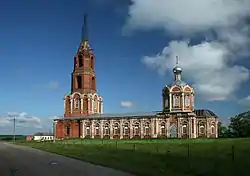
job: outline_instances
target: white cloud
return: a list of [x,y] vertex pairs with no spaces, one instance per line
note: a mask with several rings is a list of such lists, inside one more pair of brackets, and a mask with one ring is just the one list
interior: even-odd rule
[[250,95],[246,97],[240,100],[239,99],[239,104],[243,105],[244,106],[250,107]]
[[31,116],[24,112],[19,113],[15,112],[8,112],[6,116],[2,117],[0,117],[0,126],[5,127],[12,127],[13,125],[13,120],[15,117],[16,121],[16,125],[19,127],[38,128],[42,128],[42,123],[40,118],[33,116]]
[[150,67],[156,69],[162,74],[169,70],[170,71],[172,70],[175,60],[175,56],[178,55],[181,59],[180,65],[183,69],[183,74],[190,79],[194,81],[194,87],[197,93],[204,98],[208,100],[224,100],[230,97],[233,92],[237,90],[242,82],[246,81],[249,77],[249,71],[245,68],[241,66],[228,66],[228,60],[225,56],[228,50],[218,43],[214,42],[209,43],[205,42],[198,45],[190,46],[189,47],[188,42],[180,42],[172,41],[169,46],[165,47],[161,53],[156,56],[151,57],[146,55],[141,61]]
[[132,0],[132,4],[129,8],[129,13],[130,17],[128,20],[128,24],[133,28],[142,28],[146,29],[159,28],[164,28],[168,30],[175,30],[187,32],[194,32],[206,30],[210,28],[219,27],[229,27],[237,24],[240,19],[250,14],[249,8],[250,4],[249,0],[188,0],[184,1],[182,0],[158,0],[154,1],[150,0]]
[[241,84],[249,78],[249,70],[242,66],[235,64],[239,57],[245,56],[249,56],[250,32],[249,26],[244,20],[244,18],[250,17],[250,0],[184,0],[132,0],[132,4],[129,8],[129,16],[127,20],[127,25],[130,29],[147,30],[161,28],[175,35],[181,35],[191,39],[197,33],[204,33],[205,38],[207,30],[213,30],[216,36],[208,37],[210,41],[206,41],[192,46],[189,42],[185,41],[178,42],[173,40],[163,49],[161,53],[155,56],[145,56],[141,61],[151,67],[157,69],[159,73],[163,74],[174,66],[174,59],[176,55],[180,56],[181,60],[180,64],[183,69],[185,76],[194,82],[194,87],[199,95],[208,100],[224,100],[231,97],[234,92],[238,89]]
[[129,101],[121,101],[121,104],[120,102],[121,107],[128,108],[130,108],[134,106],[133,102]]

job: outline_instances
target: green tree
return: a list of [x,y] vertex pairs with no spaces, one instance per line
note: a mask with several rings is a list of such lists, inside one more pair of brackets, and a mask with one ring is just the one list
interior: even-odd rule
[[228,127],[230,132],[232,135],[232,137],[250,137],[250,113],[248,112],[244,112],[246,113],[242,113],[234,117],[231,117],[230,119],[230,123]]
[[220,122],[218,124],[218,130],[219,138],[226,138],[231,137],[231,134],[228,128],[229,127],[227,127]]

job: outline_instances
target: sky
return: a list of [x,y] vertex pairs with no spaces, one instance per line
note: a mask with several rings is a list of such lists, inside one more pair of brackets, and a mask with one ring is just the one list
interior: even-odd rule
[[13,117],[17,117],[16,134],[31,134],[38,131],[52,131],[52,118],[63,115],[63,96],[70,91],[71,82],[70,77],[73,67],[73,58],[80,43],[84,14],[88,13],[89,31],[89,42],[95,53],[96,59],[97,90],[104,100],[104,113],[148,112],[161,110],[162,106],[161,91],[165,84],[172,84],[173,78],[172,69],[175,64],[175,56],[180,56],[179,64],[183,70],[182,79],[195,88],[195,108],[210,109],[218,115],[223,123],[227,123],[229,117],[248,110],[250,106],[250,83],[249,79],[250,59],[250,0],[185,0],[79,0],[69,1],[65,0],[43,1],[26,0],[18,1],[10,0],[1,2],[0,9],[0,61],[0,83],[0,134],[12,134],[13,128]]

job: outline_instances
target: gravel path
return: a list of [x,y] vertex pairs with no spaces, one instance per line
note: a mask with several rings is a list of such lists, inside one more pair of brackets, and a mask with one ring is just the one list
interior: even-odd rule
[[96,165],[69,158],[62,156],[45,152],[27,147],[23,146],[18,146],[6,143],[0,142],[0,176],[132,176],[132,174],[124,173],[124,172]]

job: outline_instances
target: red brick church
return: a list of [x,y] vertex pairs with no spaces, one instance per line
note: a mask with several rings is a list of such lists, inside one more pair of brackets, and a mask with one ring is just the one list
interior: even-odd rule
[[87,17],[85,14],[84,21],[84,25],[82,35],[82,40],[74,59],[74,66],[71,75],[71,92],[64,97],[64,117],[59,119],[54,119],[53,125],[56,139],[69,138],[107,138],[111,139],[136,138],[156,138],[160,137],[169,138],[195,138],[199,137],[212,138],[218,138],[218,118],[212,111],[204,109],[196,110],[194,108],[194,89],[181,79],[182,70],[178,65],[173,69],[174,79],[172,84],[164,86],[162,91],[163,105],[162,112],[137,113],[121,114],[103,114],[103,98],[97,93],[96,86],[95,61],[95,55],[89,44],[88,36]]

